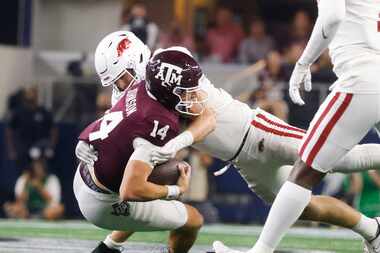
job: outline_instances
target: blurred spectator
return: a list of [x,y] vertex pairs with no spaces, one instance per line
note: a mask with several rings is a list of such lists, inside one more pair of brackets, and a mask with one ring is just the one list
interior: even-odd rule
[[123,9],[122,16],[122,25],[121,30],[127,30],[132,32],[140,39],[151,49],[155,49],[158,41],[159,30],[157,25],[153,22],[149,20],[147,9],[145,4],[141,2],[136,2],[131,6],[130,11],[126,8]]
[[23,91],[24,90],[20,89],[13,94],[12,94],[8,97],[7,106],[8,112],[11,113],[18,110],[23,104]]
[[294,41],[300,41],[307,42],[310,36],[312,29],[312,20],[309,14],[304,10],[299,10],[299,11],[295,13],[292,23],[291,28],[291,39]]
[[96,118],[99,118],[103,116],[106,112],[108,110],[111,108],[111,97],[109,93],[110,92],[100,92],[102,93],[98,94],[96,101]]
[[305,48],[305,43],[302,41],[294,41],[285,49],[285,53],[283,55],[283,77],[286,82],[289,81],[292,72],[296,63],[301,56]]
[[258,76],[258,87],[251,92],[241,94],[239,97],[240,100],[247,103],[252,107],[259,107],[264,110],[267,111],[284,120],[287,121],[288,115],[288,107],[286,103],[283,98],[282,87],[278,84],[282,77],[282,60],[281,56],[278,52],[274,51],[269,53],[266,59],[266,67]]
[[276,82],[282,80],[283,78],[282,67],[283,61],[282,57],[280,53],[276,51],[270,51],[266,57],[266,67],[264,71],[262,72],[265,73],[267,76],[267,78],[271,78],[272,80]]
[[321,193],[322,195],[333,196],[338,196],[342,190],[343,185],[345,180],[346,180],[347,175],[342,173],[328,173],[323,180],[323,188]]
[[157,47],[163,48],[167,48],[173,46],[180,46],[185,47],[191,51],[192,53],[195,50],[194,43],[192,36],[190,34],[186,34],[182,29],[178,23],[179,22],[173,22],[170,26],[168,31],[162,33],[160,36],[159,46]]
[[224,7],[222,7],[217,10],[216,17],[216,22],[215,27],[208,30],[207,35],[206,45],[209,51],[209,61],[216,62],[224,62],[224,63],[233,61],[236,56],[239,46],[244,36],[243,32],[241,27],[233,21],[233,15],[231,11]]
[[204,217],[206,223],[212,223],[217,222],[218,218],[217,212],[215,208],[208,200],[209,187],[208,180],[208,168],[213,162],[213,158],[207,154],[194,150],[190,153],[189,160],[189,164],[191,165],[192,169],[190,185],[189,189],[184,196],[184,200],[190,203],[199,210]]
[[251,21],[249,37],[243,40],[240,46],[239,53],[239,61],[242,63],[253,63],[261,59],[264,59],[269,52],[274,48],[274,43],[272,39],[266,32],[266,28],[264,23],[260,18],[256,18]]
[[46,153],[44,154],[50,158],[54,155],[54,149],[58,140],[58,129],[54,126],[53,117],[51,113],[41,106],[38,105],[38,92],[36,87],[24,88],[22,95],[22,105],[17,108],[16,110],[9,112],[8,116],[6,132],[7,144],[9,159],[17,161],[19,168],[24,169],[29,163],[29,157],[33,147],[38,147]]
[[332,84],[337,78],[334,72],[333,71],[333,66],[327,50],[320,56],[320,57],[316,64],[313,65],[311,71],[312,69],[312,76],[313,82],[317,82],[329,84]]
[[360,174],[361,184],[361,188],[359,193],[360,195],[358,205],[360,211],[365,215],[369,217],[376,217],[380,215],[380,173],[376,170],[371,170],[373,171],[364,172]]
[[16,183],[15,190],[16,201],[12,203],[8,202],[4,204],[4,211],[9,218],[42,218],[50,220],[55,220],[61,218],[64,212],[64,207],[61,203],[61,188],[59,180],[55,175],[47,173],[45,161],[41,159],[32,161],[30,170],[23,173],[18,179]]

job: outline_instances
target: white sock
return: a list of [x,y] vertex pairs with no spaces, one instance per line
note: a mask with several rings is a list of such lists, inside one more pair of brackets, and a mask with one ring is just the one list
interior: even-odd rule
[[354,231],[359,234],[368,241],[373,239],[376,237],[378,230],[378,224],[375,219],[370,218],[363,215],[362,214],[360,221],[351,229]]
[[296,222],[311,199],[311,191],[291,182],[287,181],[281,188],[273,204],[265,224],[258,241],[250,252],[255,253],[272,253],[279,243],[289,228]]
[[267,245],[259,241],[257,241],[255,245],[252,249],[247,252],[248,253],[271,253],[275,250],[274,248]]
[[108,248],[112,249],[116,249],[121,250],[123,245],[123,243],[119,243],[114,241],[111,236],[112,235],[107,235],[107,236],[103,242],[105,243],[103,244],[106,244]]

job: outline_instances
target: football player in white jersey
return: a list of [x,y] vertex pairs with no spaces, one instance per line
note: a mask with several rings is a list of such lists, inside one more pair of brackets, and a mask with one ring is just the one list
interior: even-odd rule
[[[192,123],[188,129],[152,155],[155,162],[162,162],[174,156],[177,151],[185,147],[192,145],[196,148],[207,152],[223,160],[230,161],[240,168],[240,172],[249,184],[250,188],[268,202],[273,200],[277,192],[290,173],[291,166],[287,166],[297,158],[297,149],[306,131],[289,125],[281,120],[259,109],[252,110],[245,104],[235,100],[224,90],[215,88],[204,75],[200,80],[202,89],[208,96],[206,104],[207,109]],[[373,168],[380,164],[380,159],[375,155],[380,149],[379,145],[359,145],[340,161],[334,170],[348,173],[365,168]],[[333,201],[338,201],[328,197],[321,197],[315,196],[309,206],[309,208],[302,218],[325,222],[331,221],[331,213],[324,212],[325,208]],[[88,163],[92,163],[96,157],[85,143],[79,143],[76,150],[77,157]],[[174,50],[179,50],[189,53],[186,49],[175,47]],[[339,225],[344,223],[339,219],[335,224]],[[367,232],[358,231],[365,237]],[[122,237],[122,232],[119,232],[117,239]],[[340,213],[341,208],[337,208],[336,213]],[[346,218],[343,214],[340,219]],[[346,207],[343,203],[339,204]]]
[[[331,172],[336,165],[362,139],[366,133],[380,121],[380,81],[376,78],[380,70],[380,0],[318,0],[319,13],[311,36],[306,48],[296,65],[290,79],[289,93],[293,102],[300,105],[304,104],[299,91],[303,85],[306,91],[311,91],[311,80],[310,67],[326,48],[329,47],[334,69],[339,79],[331,86],[331,92],[319,109],[311,123],[299,146],[299,157],[295,163],[289,178],[282,186],[276,197],[262,232],[254,247],[248,252],[253,253],[272,253],[288,229],[312,203],[312,187],[319,183],[327,172]],[[369,219],[354,210],[347,207],[342,207],[340,216],[346,216],[344,222],[339,225],[359,231],[364,229],[373,230],[365,236],[365,252],[380,252],[379,219]],[[214,247],[217,253],[236,252],[229,249],[219,242],[215,242]],[[340,203],[332,201],[326,211],[334,210]],[[340,217],[332,217],[331,222],[335,223]]]

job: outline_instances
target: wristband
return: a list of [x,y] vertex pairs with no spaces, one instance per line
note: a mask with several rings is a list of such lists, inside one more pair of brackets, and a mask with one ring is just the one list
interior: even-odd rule
[[166,198],[167,199],[171,200],[173,199],[177,199],[180,195],[181,194],[179,186],[175,185],[168,185],[166,186],[168,190],[168,192]]

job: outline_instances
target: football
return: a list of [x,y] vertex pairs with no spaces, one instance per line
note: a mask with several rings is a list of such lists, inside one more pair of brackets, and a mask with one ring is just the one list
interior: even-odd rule
[[186,162],[177,160],[176,159],[172,159],[168,161],[155,167],[152,171],[152,172],[148,178],[148,181],[156,184],[163,185],[175,185],[177,182],[180,175],[179,166],[189,166]]

